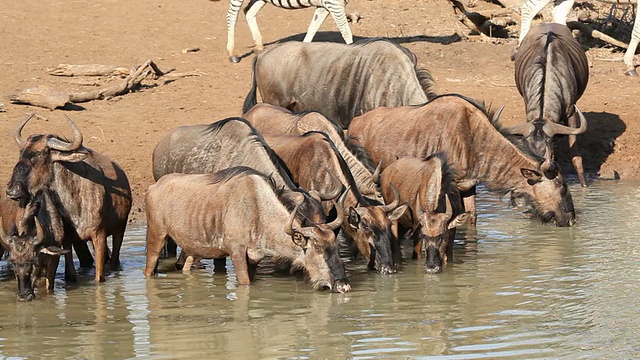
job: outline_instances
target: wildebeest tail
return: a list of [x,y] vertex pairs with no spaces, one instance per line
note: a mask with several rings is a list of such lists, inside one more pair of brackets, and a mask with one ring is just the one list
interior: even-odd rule
[[257,57],[255,57],[253,61],[252,68],[252,83],[251,88],[245,99],[243,106],[243,113],[248,112],[251,108],[257,104],[256,93],[257,89],[256,74]]

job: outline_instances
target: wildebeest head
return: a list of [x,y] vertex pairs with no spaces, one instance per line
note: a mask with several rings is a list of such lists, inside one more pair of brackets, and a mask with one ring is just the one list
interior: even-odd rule
[[[45,260],[45,255],[61,255],[69,251],[55,246],[44,246],[45,234],[43,229],[37,218],[33,217],[33,213],[25,214],[25,219],[11,229],[8,235],[2,226],[0,226],[0,236],[9,246],[9,259],[12,264],[15,275],[18,282],[18,290],[17,297],[19,301],[30,301],[35,299],[34,288],[42,267]],[[2,222],[2,218],[0,218],[0,225]]]
[[6,191],[7,196],[15,200],[22,200],[29,198],[50,185],[53,178],[53,164],[58,161],[71,162],[78,162],[83,160],[89,155],[81,150],[83,138],[79,128],[70,118],[66,117],[73,131],[73,140],[69,142],[51,134],[36,134],[29,136],[25,141],[21,135],[22,129],[35,114],[31,114],[19,123],[13,136],[21,148],[19,161],[14,167],[12,175]]
[[394,195],[394,199],[390,204],[352,207],[349,208],[348,223],[350,230],[350,234],[353,238],[360,253],[364,255],[369,261],[369,267],[374,269],[381,274],[390,274],[397,271],[397,264],[393,264],[393,256],[391,248],[392,241],[397,241],[392,234],[391,227],[393,221],[396,221],[404,214],[408,207],[405,204],[399,205],[399,197],[397,189],[393,188]]
[[416,229],[419,248],[415,249],[418,252],[426,252],[425,269],[426,273],[440,273],[448,261],[447,250],[451,246],[452,236],[451,231],[455,231],[456,227],[464,224],[467,220],[469,216],[469,212],[465,212],[454,216],[454,212],[448,194],[444,194],[445,210],[444,214],[439,206],[440,192],[432,192],[430,188],[426,195],[426,208],[423,208],[420,194],[418,194],[414,208],[415,214],[418,218],[419,222],[419,229]]
[[342,204],[336,206],[338,214],[335,220],[329,223],[303,227],[297,219],[298,205],[292,212],[288,221],[284,228],[285,233],[291,237],[293,242],[303,249],[303,255],[301,259],[297,259],[294,263],[294,267],[300,267],[304,268],[314,288],[318,290],[328,288],[335,292],[343,293],[349,291],[351,288],[348,282],[344,265],[339,256],[338,248],[334,230],[341,226],[343,215]]
[[578,135],[584,133],[587,129],[587,121],[576,105],[575,109],[580,121],[580,127],[574,128],[549,120],[540,119],[524,123],[505,129],[505,133],[515,135],[522,135],[524,143],[536,156],[543,156],[552,138],[557,135]]

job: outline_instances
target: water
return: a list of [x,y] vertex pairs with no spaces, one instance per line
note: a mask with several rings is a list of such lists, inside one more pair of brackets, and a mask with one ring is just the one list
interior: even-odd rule
[[83,273],[79,284],[65,285],[60,271],[54,294],[38,294],[36,301],[21,304],[15,300],[16,282],[11,278],[5,261],[0,262],[0,357],[95,359],[153,358],[162,359],[230,357],[240,359],[393,358],[437,359],[514,358],[628,359],[640,357],[640,244],[639,233],[640,183],[600,181],[587,189],[571,186],[579,224],[568,229],[542,225],[524,213],[525,207],[509,208],[493,194],[481,193],[477,232],[458,231],[454,262],[440,275],[425,274],[420,262],[408,260],[398,274],[384,277],[368,272],[362,262],[347,263],[353,290],[346,295],[312,291],[301,277],[258,273],[256,282],[249,287],[237,286],[230,262],[228,274],[213,274],[212,266],[187,274],[173,272],[148,280],[141,275],[144,264],[144,227],[132,227],[126,236],[122,257],[124,271],[110,274],[104,284],[93,285],[93,272]]

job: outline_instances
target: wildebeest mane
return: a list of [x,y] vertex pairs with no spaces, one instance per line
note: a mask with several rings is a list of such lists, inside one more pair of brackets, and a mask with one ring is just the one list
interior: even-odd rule
[[435,82],[429,70],[417,64],[417,56],[408,49],[391,40],[381,37],[376,37],[359,40],[353,43],[352,46],[364,46],[371,43],[379,41],[384,41],[394,45],[406,55],[414,66],[414,70],[420,86],[428,99],[430,100],[436,97],[438,95],[434,92]]
[[346,136],[345,141],[345,145],[350,152],[366,167],[369,172],[373,172],[375,169],[374,161],[370,153],[361,145],[356,142],[357,138],[349,136]]
[[316,113],[327,119],[330,124],[333,128],[338,134],[343,141],[344,141],[345,138],[343,128],[337,125],[338,123],[331,120],[326,117],[322,112],[314,110],[305,110],[301,111],[295,112],[292,114],[296,117],[296,121],[307,115],[311,114]]

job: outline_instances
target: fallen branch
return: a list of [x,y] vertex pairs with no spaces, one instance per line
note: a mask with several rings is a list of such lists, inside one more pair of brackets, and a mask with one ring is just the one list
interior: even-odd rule
[[18,90],[18,93],[9,96],[9,100],[14,103],[23,104],[27,104],[47,108],[52,110],[58,107],[63,107],[69,102],[70,98],[69,94],[40,85],[33,88]]
[[50,75],[57,76],[125,76],[130,74],[130,69],[115,66],[94,64],[86,65],[79,65],[61,64],[57,67],[52,69],[47,69],[47,71]]
[[628,44],[615,39],[599,31],[592,28],[588,25],[577,21],[572,21],[567,23],[567,26],[572,29],[577,29],[585,34],[590,36],[594,38],[602,40],[612,45],[622,48],[626,49],[628,48]]

